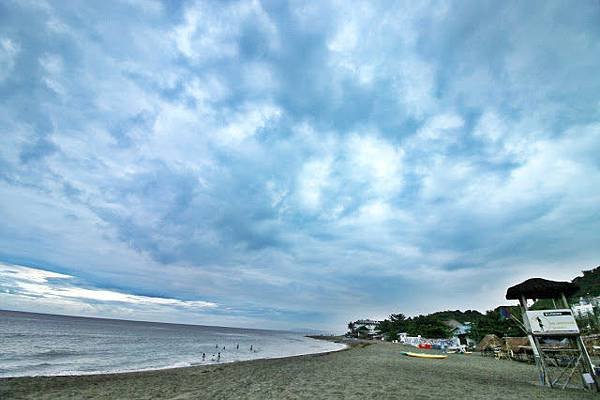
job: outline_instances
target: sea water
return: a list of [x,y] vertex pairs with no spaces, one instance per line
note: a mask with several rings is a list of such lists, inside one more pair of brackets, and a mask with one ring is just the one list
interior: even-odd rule
[[340,350],[344,345],[307,338],[298,333],[278,331],[127,321],[0,311],[0,377],[70,375],[134,371],[231,362],[263,358],[272,358]]

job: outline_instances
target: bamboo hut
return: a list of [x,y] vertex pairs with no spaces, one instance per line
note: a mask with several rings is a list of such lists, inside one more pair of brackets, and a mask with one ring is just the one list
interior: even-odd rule
[[488,334],[480,341],[476,348],[476,350],[481,352],[492,351],[502,346],[502,342],[499,337],[493,334]]
[[509,358],[520,361],[533,361],[533,353],[529,341],[528,337],[506,337],[502,339],[502,351],[506,353]]

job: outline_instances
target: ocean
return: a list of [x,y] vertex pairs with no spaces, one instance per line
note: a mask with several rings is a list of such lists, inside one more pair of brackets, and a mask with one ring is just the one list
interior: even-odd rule
[[308,338],[298,333],[276,331],[128,321],[0,311],[0,377],[74,375],[135,371],[223,363],[263,358],[273,358],[338,350],[344,345]]

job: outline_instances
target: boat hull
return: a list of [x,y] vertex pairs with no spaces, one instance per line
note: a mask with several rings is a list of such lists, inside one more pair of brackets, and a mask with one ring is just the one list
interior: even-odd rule
[[429,359],[445,359],[449,356],[445,355],[427,354],[422,353],[402,352],[402,354],[406,355],[406,356],[418,358]]

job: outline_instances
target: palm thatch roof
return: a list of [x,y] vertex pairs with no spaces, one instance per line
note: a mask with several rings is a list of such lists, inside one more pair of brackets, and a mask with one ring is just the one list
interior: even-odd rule
[[479,351],[484,351],[487,349],[491,349],[497,347],[501,347],[502,343],[501,339],[497,336],[493,334],[487,334],[478,344],[476,349]]
[[572,295],[578,291],[579,285],[569,282],[552,281],[540,278],[533,278],[525,281],[508,289],[506,295],[506,299],[511,300],[517,300],[524,296],[530,299],[548,299],[559,298],[562,292],[568,297]]

